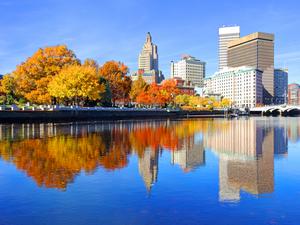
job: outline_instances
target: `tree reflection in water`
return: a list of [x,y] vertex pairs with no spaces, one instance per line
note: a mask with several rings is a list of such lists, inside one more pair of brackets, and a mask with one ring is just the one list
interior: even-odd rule
[[[221,201],[234,201],[239,200],[239,191],[242,189],[252,194],[256,194],[272,192],[274,188],[274,154],[283,156],[287,155],[287,138],[297,139],[299,135],[292,129],[294,120],[276,120],[242,119],[238,120],[207,119],[203,120],[155,121],[137,122],[96,123],[82,124],[78,123],[70,124],[46,124],[0,125],[0,156],[3,160],[12,162],[19,170],[25,171],[28,176],[33,178],[39,186],[50,188],[66,189],[68,184],[74,181],[75,176],[83,171],[91,175],[99,166],[109,171],[126,167],[129,162],[129,156],[133,154],[137,155],[139,159],[138,167],[140,174],[143,178],[148,192],[157,180],[159,155],[164,150],[171,151],[171,164],[177,164],[186,172],[192,171],[198,167],[205,164],[205,150],[212,150],[219,157],[219,181],[220,185],[219,197]],[[200,133],[201,139],[197,138]]]

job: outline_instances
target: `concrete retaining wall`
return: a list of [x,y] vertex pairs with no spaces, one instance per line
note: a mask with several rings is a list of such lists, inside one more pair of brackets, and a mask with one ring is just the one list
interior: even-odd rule
[[151,118],[155,119],[166,118],[176,118],[199,117],[223,117],[224,112],[220,111],[168,111],[157,110],[159,111],[136,110],[124,111],[120,110],[116,111],[115,110],[87,111],[79,111],[73,110],[75,111],[0,111],[0,122],[3,123],[9,122],[7,123],[16,122],[14,123],[32,122],[68,122],[73,121],[96,120],[109,120],[132,119],[142,119]]

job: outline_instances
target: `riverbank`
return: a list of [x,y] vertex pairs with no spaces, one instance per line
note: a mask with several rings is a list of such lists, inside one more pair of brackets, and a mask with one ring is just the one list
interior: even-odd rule
[[0,111],[0,123],[11,123],[44,122],[72,122],[76,121],[99,120],[111,120],[134,119],[148,119],[171,118],[191,118],[200,117],[204,118],[217,117],[224,117],[224,111],[219,110],[209,111],[198,111],[176,110],[168,110],[156,109],[158,110],[150,109],[152,110],[144,109],[132,109],[128,110],[124,109],[119,109],[115,110],[111,109],[104,109],[100,110],[77,110],[38,111]]

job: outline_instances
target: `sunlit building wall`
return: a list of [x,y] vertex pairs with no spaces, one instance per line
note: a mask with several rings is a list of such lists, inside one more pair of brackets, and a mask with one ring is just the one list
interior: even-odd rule
[[293,83],[288,85],[288,104],[293,105],[300,105],[300,85],[296,83]]
[[225,26],[220,28],[219,29],[219,53],[218,51],[219,57],[219,70],[221,70],[226,67],[228,67],[227,59],[228,57],[228,43],[231,41],[238,39],[240,36],[240,27],[238,26]]
[[274,99],[274,39],[274,35],[267,33],[257,32],[252,34],[251,34],[235,40],[228,43],[228,66],[233,67],[248,66],[253,67],[263,72],[262,76],[263,90],[263,104],[272,104]]
[[249,67],[239,67],[237,68],[226,68],[220,71],[215,73],[212,77],[205,79],[204,84],[204,93],[208,95],[215,94],[219,94],[222,96],[231,100],[233,105],[240,107],[254,107],[258,105],[262,104],[263,99],[262,86],[262,71],[255,68]]
[[146,36],[146,40],[140,53],[138,59],[138,71],[133,73],[131,76],[132,80],[136,80],[140,74],[140,76],[142,76],[145,81],[149,84],[154,83],[152,82],[159,83],[164,79],[164,77],[161,71],[159,71],[159,67],[158,54],[157,45],[153,44],[152,39],[150,32],[148,32]]
[[171,67],[170,71],[171,75],[171,78],[180,78],[186,81],[186,82],[190,82],[195,86],[199,87],[203,87],[203,81],[205,77],[205,71],[206,63],[191,56],[183,56],[181,60],[177,62],[171,62]]

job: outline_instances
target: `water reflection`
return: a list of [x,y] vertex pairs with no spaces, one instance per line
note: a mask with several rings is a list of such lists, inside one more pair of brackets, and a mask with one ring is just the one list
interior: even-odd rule
[[112,123],[68,124],[22,124],[0,125],[0,156],[2,160],[13,162],[17,169],[23,171],[41,187],[51,188],[66,189],[68,184],[74,181],[75,177],[83,171],[91,175],[99,166],[109,171],[126,167],[129,163],[130,155],[138,155],[138,170],[148,192],[158,180],[159,170],[159,161],[162,151],[170,151],[170,160],[172,165],[179,166],[185,173],[190,172],[206,164],[205,151],[212,151],[219,158],[219,201],[239,201],[241,189],[251,194],[273,193],[274,189],[274,156],[286,157],[288,153],[288,139],[296,142],[299,138],[299,130],[293,128],[298,126],[298,119],[275,118],[270,120],[251,118],[252,119],[229,120],[218,119],[169,121],[123,122]]
[[145,150],[142,157],[140,157],[138,162],[139,172],[143,179],[147,190],[149,192],[151,189],[152,185],[156,183],[158,174],[158,165],[159,153],[159,149],[155,150],[154,151],[148,148],[148,149]]
[[204,146],[202,141],[199,142],[195,141],[195,136],[193,136],[184,139],[182,144],[180,148],[175,151],[172,151],[171,156],[171,163],[179,165],[185,172],[189,172],[194,169],[195,169],[200,166],[205,164],[205,157]]

